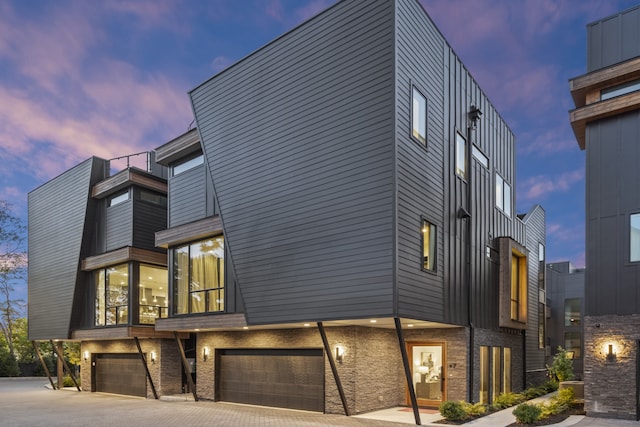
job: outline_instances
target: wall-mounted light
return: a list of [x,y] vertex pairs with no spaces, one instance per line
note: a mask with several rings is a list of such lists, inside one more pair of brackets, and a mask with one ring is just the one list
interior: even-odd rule
[[83,356],[84,361],[87,361],[89,358],[89,351],[84,351]]
[[338,362],[342,363],[344,354],[344,350],[343,347],[339,346],[336,346],[335,351],[335,357]]
[[617,357],[616,354],[613,343],[607,343],[606,346],[606,358],[607,362],[615,362]]
[[156,359],[156,355],[154,351],[153,350],[150,354],[150,359],[153,365],[154,364],[155,364]]
[[208,359],[209,355],[209,351],[208,347],[204,347],[203,350],[203,361],[206,361]]

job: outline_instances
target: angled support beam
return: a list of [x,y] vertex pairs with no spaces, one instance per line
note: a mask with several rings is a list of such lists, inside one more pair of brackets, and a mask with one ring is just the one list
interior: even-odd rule
[[[82,391],[75,377],[75,376],[68,365],[64,357],[63,351],[61,352],[59,348],[54,344],[53,340],[50,340],[51,345],[55,352],[58,358],[58,360],[61,360],[64,367],[64,369],[66,369],[70,376],[74,384],[78,391]],[[61,384],[58,384],[58,389],[60,389]]]
[[395,317],[394,320],[396,328],[399,344],[401,354],[408,388],[416,425],[422,425],[420,417],[419,410],[410,367],[405,343],[401,326],[400,318]]
[[346,416],[350,416],[350,413],[347,404],[346,398],[342,384],[340,379],[338,373],[333,354],[330,348],[324,327],[322,322],[316,322],[323,342],[324,348],[330,364],[333,376],[336,383],[343,407]]
[[56,390],[56,386],[54,382],[53,381],[51,374],[43,358],[39,348],[39,344],[35,341],[32,341],[32,344],[37,355],[42,365],[43,369],[49,380],[52,386],[53,390]]
[[182,362],[190,389],[191,389],[193,397],[194,397],[194,401],[198,401],[198,398],[195,386],[191,375],[191,371],[185,353],[184,348],[180,339],[177,332],[174,330],[174,335],[181,357]]
[[146,358],[141,348],[138,337],[134,337],[134,340],[138,350],[139,354],[144,366],[147,378],[151,387],[153,395],[156,400],[158,399],[158,395],[151,376],[147,363]]

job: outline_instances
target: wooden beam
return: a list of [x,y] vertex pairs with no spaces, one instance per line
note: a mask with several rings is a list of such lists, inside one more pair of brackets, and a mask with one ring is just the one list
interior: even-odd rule
[[58,389],[60,389],[63,382],[63,370],[66,369],[78,391],[82,391],[72,371],[66,362],[64,356],[63,343],[61,342],[54,343],[53,340],[49,340],[57,356],[58,370]]
[[324,327],[322,322],[317,322],[317,324],[323,343],[325,351],[329,361],[333,376],[337,386],[339,394],[343,407],[346,416],[350,416],[350,414],[347,403],[343,387],[340,379],[332,352],[328,342]]
[[49,380],[52,386],[53,390],[56,390],[56,386],[54,382],[53,381],[51,374],[42,356],[39,348],[39,344],[35,341],[32,341],[32,344],[37,355],[42,365],[43,369]]
[[394,320],[401,354],[408,388],[413,411],[416,425],[422,425],[421,422],[415,390],[413,384],[413,380],[405,343],[402,330],[400,319],[395,316]]
[[134,340],[138,350],[141,359],[146,373],[147,378],[149,381],[154,397],[157,401],[158,395],[151,376],[150,372],[148,368],[146,357],[142,351],[138,338],[139,337],[134,337]]
[[193,397],[194,397],[194,401],[198,401],[198,398],[191,374],[191,371],[184,350],[182,343],[179,337],[177,332],[174,332],[174,336],[180,353],[182,362],[190,389],[191,389]]

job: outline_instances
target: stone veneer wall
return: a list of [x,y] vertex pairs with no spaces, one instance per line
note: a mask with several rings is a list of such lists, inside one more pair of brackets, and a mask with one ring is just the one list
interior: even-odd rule
[[518,332],[497,331],[477,328],[474,331],[474,383],[473,398],[474,402],[478,402],[480,398],[480,346],[497,347],[507,347],[511,348],[511,364],[512,370],[511,374],[512,392],[521,392],[524,388],[524,365],[523,354],[524,350],[523,335]]
[[[584,316],[584,359],[585,409],[587,416],[630,419],[636,419],[636,390],[638,378],[636,377],[637,351],[637,342],[640,338],[640,315],[618,315]],[[606,355],[609,343],[614,344],[615,360],[608,361]]]
[[[406,384],[397,335],[394,329],[359,327],[326,327],[327,339],[332,350],[338,345],[344,347],[344,357],[342,363],[337,363],[338,374],[342,383],[350,413],[355,414],[407,404]],[[197,386],[199,398],[215,399],[215,349],[249,348],[324,348],[318,329],[313,325],[306,329],[264,330],[232,332],[202,332],[198,334],[196,354],[203,355],[203,348],[208,347],[211,356],[204,362],[201,357],[197,362]],[[406,342],[446,341],[447,364],[456,366],[447,370],[448,399],[463,399],[466,392],[466,329],[462,328],[436,329],[403,330]],[[343,408],[328,360],[325,356],[325,412],[343,414]]]
[[[148,366],[154,385],[159,396],[181,393],[182,383],[182,371],[179,350],[174,340],[164,339],[140,339],[140,345],[147,358]],[[81,343],[81,367],[82,389],[86,391],[91,391],[91,357],[85,361],[84,356],[85,350],[91,354],[98,353],[139,353],[134,341],[134,340],[97,341],[85,341]],[[152,390],[147,380],[147,398],[154,398]],[[156,361],[152,364],[149,358],[152,351],[156,353]],[[141,370],[144,367],[141,362]]]

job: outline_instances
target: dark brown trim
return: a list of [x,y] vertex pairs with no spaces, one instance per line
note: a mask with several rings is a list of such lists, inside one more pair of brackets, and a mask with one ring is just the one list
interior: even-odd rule
[[416,425],[422,425],[421,422],[415,390],[413,386],[413,381],[407,353],[405,341],[403,335],[400,318],[395,317],[394,320],[401,354],[405,373],[408,390],[413,411]]
[[113,265],[133,261],[163,266],[167,267],[167,257],[166,253],[153,251],[129,246],[102,254],[85,258],[82,262],[81,267],[83,271],[91,271]]
[[325,352],[329,361],[332,372],[339,394],[343,407],[346,416],[350,416],[350,411],[349,411],[343,387],[338,373],[333,354],[329,345],[325,330],[322,322],[317,322],[318,329],[320,333],[323,343]]
[[156,247],[166,248],[173,246],[223,234],[222,222],[220,216],[213,216],[207,218],[156,232],[155,237],[155,243]]
[[35,341],[32,341],[32,344],[37,355],[43,368],[43,369],[49,380],[54,391],[55,389],[56,391],[56,386],[53,380],[50,372],[42,356],[39,348],[39,344]]
[[193,381],[190,368],[185,353],[184,348],[177,332],[174,332],[174,337],[178,347],[180,353],[183,366],[189,387],[192,392],[193,398],[194,396],[194,401],[198,401],[198,398],[196,390],[195,385]]
[[128,168],[94,185],[92,189],[91,196],[100,199],[107,197],[133,185],[165,194],[167,194],[167,183],[165,179],[152,175],[144,171],[134,168]]
[[[159,331],[151,326],[138,326],[140,327],[131,326],[119,327],[109,327],[92,329],[76,330],[72,332],[72,339],[77,340],[107,340],[130,339],[136,337],[142,338],[171,339],[175,336],[169,331]],[[189,334],[181,334],[181,338],[186,338]]]
[[155,161],[161,165],[168,166],[172,163],[182,158],[201,151],[201,147],[199,135],[196,128],[195,128],[188,131],[182,135],[174,139],[155,149]]
[[138,337],[134,337],[134,340],[138,350],[138,352],[143,364],[147,378],[151,387],[153,395],[156,400],[158,399],[158,395],[155,387],[149,370],[148,367],[146,358],[141,348]]

